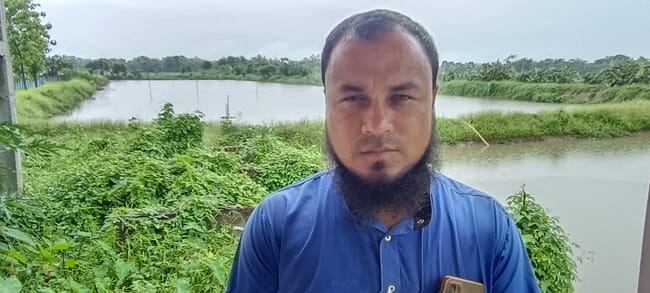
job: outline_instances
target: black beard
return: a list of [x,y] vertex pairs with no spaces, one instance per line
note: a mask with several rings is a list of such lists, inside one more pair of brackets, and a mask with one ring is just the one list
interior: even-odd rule
[[351,213],[365,224],[379,212],[385,212],[394,217],[405,214],[410,216],[420,209],[422,200],[426,200],[429,194],[431,180],[431,169],[436,170],[438,166],[438,151],[435,130],[431,133],[431,140],[427,148],[418,161],[409,169],[397,178],[390,180],[370,180],[359,176],[345,166],[336,155],[326,133],[326,144],[327,152],[334,166],[334,174],[335,182]]

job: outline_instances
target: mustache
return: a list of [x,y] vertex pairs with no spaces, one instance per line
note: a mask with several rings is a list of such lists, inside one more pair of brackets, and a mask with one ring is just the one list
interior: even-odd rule
[[365,135],[357,143],[357,145],[360,149],[365,150],[392,149],[398,149],[400,144],[398,140],[388,135]]

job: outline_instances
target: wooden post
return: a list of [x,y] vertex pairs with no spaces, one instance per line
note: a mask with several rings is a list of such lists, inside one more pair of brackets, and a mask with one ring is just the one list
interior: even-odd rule
[[[16,118],[14,88],[13,76],[7,38],[6,22],[4,0],[0,0],[0,69],[0,121],[16,124]],[[0,166],[5,173],[3,177],[4,181],[2,185],[6,191],[13,192],[21,192],[22,182],[21,167],[20,156],[18,152],[8,150],[0,146]]]
[[650,292],[650,187],[648,193],[646,212],[645,217],[644,231],[642,244],[641,259],[638,288],[638,293],[645,293]]

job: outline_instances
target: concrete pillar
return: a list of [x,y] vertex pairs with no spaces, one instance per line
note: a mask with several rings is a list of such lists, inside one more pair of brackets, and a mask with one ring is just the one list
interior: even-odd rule
[[[14,124],[16,123],[15,97],[13,77],[7,37],[6,22],[4,0],[0,0],[0,31],[0,122],[8,122]],[[0,145],[0,171],[4,173],[2,175],[3,182],[2,186],[6,191],[13,192],[22,192],[22,181],[20,155],[18,152],[7,150]]]

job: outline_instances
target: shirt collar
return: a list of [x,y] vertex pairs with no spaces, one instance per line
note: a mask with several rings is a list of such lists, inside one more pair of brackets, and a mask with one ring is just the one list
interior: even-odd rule
[[420,203],[420,209],[414,213],[413,218],[413,230],[419,230],[423,228],[429,224],[431,220],[432,214],[431,200],[430,193],[426,191],[426,193],[421,194]]

